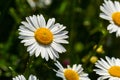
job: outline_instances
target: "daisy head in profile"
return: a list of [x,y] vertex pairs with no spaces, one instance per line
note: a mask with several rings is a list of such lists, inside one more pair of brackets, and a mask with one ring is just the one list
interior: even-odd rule
[[113,58],[105,57],[106,60],[102,59],[102,58],[95,63],[95,66],[98,68],[93,70],[97,73],[96,74],[100,75],[101,76],[97,79],[100,80],[107,80],[105,79],[110,80],[120,80],[120,59],[112,57]]
[[107,31],[108,29],[110,34],[111,33],[116,32],[116,37],[120,36],[120,2],[116,1],[112,2],[111,0],[104,0],[104,4],[103,2],[102,6],[100,6],[100,11],[101,9],[102,13],[100,13],[100,17],[104,19],[109,21],[110,23],[107,27]]
[[[26,80],[26,79],[23,75],[19,75],[13,78],[11,79],[14,80]],[[27,80],[38,80],[37,77],[31,74]]]
[[22,39],[21,43],[24,43],[24,46],[27,46],[27,50],[29,53],[31,57],[34,53],[37,58],[40,54],[41,56],[41,57],[46,59],[48,62],[49,58],[50,58],[54,60],[56,60],[56,58],[59,58],[59,54],[57,53],[61,53],[66,52],[66,49],[60,44],[68,44],[68,41],[64,39],[67,39],[68,38],[67,33],[68,35],[68,31],[65,30],[66,27],[58,23],[55,23],[55,19],[53,18],[49,19],[47,22],[46,24],[46,22],[43,16],[44,15],[34,15],[32,16],[26,17],[26,21],[22,21],[21,23],[23,24],[19,27],[18,31],[19,29],[19,38]]
[[88,74],[83,72],[83,70],[82,65],[78,64],[80,65],[74,64],[73,67],[70,67],[70,65],[67,66],[67,68],[63,68],[63,67],[58,61],[54,64],[60,69],[58,70],[53,70],[56,72],[56,76],[60,77],[64,80],[91,80],[88,78]]

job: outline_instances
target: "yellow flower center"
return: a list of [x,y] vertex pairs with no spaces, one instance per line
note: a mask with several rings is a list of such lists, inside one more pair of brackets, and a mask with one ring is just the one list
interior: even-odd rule
[[120,12],[116,12],[112,14],[112,18],[115,24],[119,26],[120,26]]
[[45,28],[40,28],[36,30],[34,34],[35,34],[35,39],[41,44],[46,45],[50,44],[53,40],[53,35],[51,31],[49,29]]
[[64,74],[64,75],[66,79],[67,80],[79,80],[79,74],[75,71],[71,69],[65,69]]
[[120,66],[112,66],[108,71],[111,76],[118,77],[120,78]]

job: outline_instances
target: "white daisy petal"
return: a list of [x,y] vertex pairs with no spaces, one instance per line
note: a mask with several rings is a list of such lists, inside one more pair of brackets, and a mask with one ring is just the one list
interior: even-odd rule
[[83,66],[79,64],[76,69],[76,71],[80,71],[80,72],[84,69],[80,67],[82,67]]
[[109,65],[112,66],[111,59],[110,58],[106,56],[106,59]]
[[29,52],[31,57],[33,54],[37,54],[35,53],[37,49],[37,45],[36,43],[33,47],[35,48],[32,48]]
[[57,51],[55,51],[51,46],[50,49],[55,58],[59,58],[59,55]]
[[[81,72],[81,76],[86,77],[84,76],[88,76],[88,74],[87,73]],[[83,67],[82,70],[83,71]]]
[[22,39],[26,39],[24,40],[34,39],[34,37],[30,35],[26,36],[27,35],[22,35],[17,38]]
[[36,29],[40,28],[39,27],[37,18],[34,14],[32,18],[32,19],[34,23],[33,23]]
[[43,47],[41,47],[41,52],[42,50],[41,55],[41,57],[44,58],[46,53],[46,49]]
[[52,31],[52,30],[55,26],[59,26],[61,24],[57,23],[54,23],[54,25],[49,27],[50,30]]
[[103,76],[101,77],[100,77],[96,80],[104,80],[108,78],[107,76]]
[[120,5],[120,3],[117,1],[115,1],[115,4],[114,2],[116,10],[119,11],[120,11],[120,7],[119,9]]
[[34,33],[34,31],[30,30],[31,29],[24,27],[26,26],[21,25],[18,30],[22,32],[29,32]]
[[21,25],[18,30],[21,31],[34,32],[28,28],[24,27],[25,26]]
[[75,63],[72,68],[74,70],[76,70],[77,65]]
[[[27,17],[26,18],[26,19],[30,27],[35,31],[36,30],[33,24],[33,23],[30,18],[31,16]],[[26,27],[28,27],[27,25]]]
[[[33,31],[34,33],[35,29],[31,24],[30,25],[28,21],[28,23],[24,21],[20,22],[23,24],[25,28],[27,28],[32,31]],[[26,19],[27,21],[27,18]]]
[[55,24],[53,28],[50,30],[55,34],[56,34],[62,31],[67,27],[64,26],[59,24]]
[[28,36],[34,36],[34,33],[25,31],[24,32],[20,32],[19,35]]
[[100,13],[100,17],[107,20],[112,20],[112,18],[103,13]]
[[96,63],[96,67],[100,68],[102,70],[107,71],[103,65],[101,65],[102,61],[101,64],[99,61],[97,65]]
[[106,7],[100,6],[100,11],[101,9],[102,13],[103,11],[106,16],[110,16],[111,15],[109,11],[107,11]]
[[54,35],[55,31],[59,30],[60,29],[58,24],[58,26],[53,25],[55,26],[53,27],[52,27],[51,31],[52,31]]
[[22,40],[21,43],[26,43],[23,45],[27,46],[31,45],[37,41],[34,39],[29,39],[27,40]]
[[54,39],[55,42],[60,43],[68,44],[69,42],[66,40]]
[[47,50],[45,46],[42,46],[41,49],[41,57],[46,59],[47,62],[49,59]]
[[49,28],[54,25],[55,21],[55,18],[51,18],[53,19],[49,19],[47,23],[47,26],[45,27]]
[[54,57],[52,52],[48,46],[47,51],[47,52],[51,59],[55,58]]
[[116,10],[114,5],[112,1],[110,0],[108,0],[109,7],[110,7],[113,12],[117,11]]
[[54,41],[51,45],[53,49],[54,48],[57,52],[61,53],[66,51],[66,49],[61,45],[55,42]]
[[34,44],[29,46],[27,49],[27,51],[31,51],[37,44],[35,42]]
[[55,36],[59,35],[57,36],[63,36],[69,33],[67,32],[69,31],[62,31],[57,34],[55,34]]
[[[45,56],[46,61],[50,60],[49,59],[49,56],[47,52]],[[53,60],[54,60],[54,59],[53,58]]]
[[40,16],[38,14],[37,17],[39,27],[42,27],[41,22],[42,24]]
[[40,44],[37,44],[37,48],[35,54],[36,58],[37,57],[41,54],[41,46],[38,45]]
[[108,29],[110,33],[112,33],[118,31],[118,27],[117,26],[113,24],[109,24],[107,28],[107,31]]
[[120,29],[119,27],[116,33],[116,36],[119,37],[120,35]]
[[54,35],[54,39],[58,39],[56,40],[61,39],[59,40],[63,39],[67,39],[69,37],[66,35],[63,36],[59,35]]
[[[109,16],[111,16],[112,12],[111,8],[108,6],[110,6],[107,0],[104,0],[105,4],[103,2],[103,8],[104,6],[105,10],[107,10],[108,13],[109,11]],[[104,12],[104,11],[103,10],[103,12]]]
[[33,75],[30,75],[28,80],[37,80],[37,77]]
[[103,67],[107,69],[108,68],[110,67],[108,63],[101,58],[101,62],[103,63]]
[[40,21],[39,19],[41,25],[39,26],[43,27],[46,27],[46,22],[43,16],[44,15],[40,15],[40,19],[39,17]]
[[59,72],[57,72],[56,76],[61,77],[63,77],[63,73]]
[[[94,69],[93,71],[97,72],[96,73],[96,74],[103,75],[107,75],[108,76],[109,75],[107,70],[101,70],[101,68],[99,69]],[[96,67],[97,67],[97,66],[96,65]]]
[[64,69],[62,65],[57,61],[55,64],[60,70],[61,71],[65,70]]
[[37,27],[37,22],[34,17],[36,17],[34,15],[29,17],[28,16],[28,20],[32,23],[31,24],[36,30],[38,26]]

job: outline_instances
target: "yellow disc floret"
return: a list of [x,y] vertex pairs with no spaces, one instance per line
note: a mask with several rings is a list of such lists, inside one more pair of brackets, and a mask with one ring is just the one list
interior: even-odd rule
[[53,40],[53,34],[52,33],[49,29],[42,27],[38,29],[37,29],[34,34],[35,34],[35,38],[37,41],[38,42],[41,44],[45,45],[49,45]]
[[112,66],[108,71],[111,76],[118,77],[120,78],[120,66]]
[[79,74],[75,71],[71,69],[65,69],[64,74],[64,75],[66,79],[67,80],[79,80]]
[[112,14],[112,18],[115,24],[119,26],[120,26],[120,12],[116,12]]

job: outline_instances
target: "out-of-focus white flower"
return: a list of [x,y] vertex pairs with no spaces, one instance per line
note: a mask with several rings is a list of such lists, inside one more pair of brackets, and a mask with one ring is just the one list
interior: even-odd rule
[[52,1],[53,0],[27,0],[27,1],[29,4],[33,9],[37,7],[42,8],[44,8],[50,5],[51,5]]
[[[16,80],[26,80],[26,79],[23,75],[19,75],[13,78],[11,79]],[[36,76],[32,75],[30,75],[28,79],[29,80],[38,80]]]

